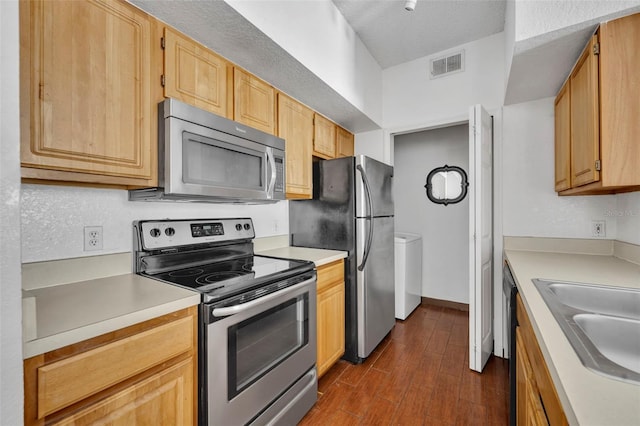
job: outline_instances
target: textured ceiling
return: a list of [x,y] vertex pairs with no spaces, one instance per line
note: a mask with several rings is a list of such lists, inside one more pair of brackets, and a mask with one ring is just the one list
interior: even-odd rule
[[504,31],[506,0],[418,0],[414,11],[410,12],[404,9],[405,0],[332,0],[348,22],[357,33],[372,55],[383,69],[452,48],[456,46]]

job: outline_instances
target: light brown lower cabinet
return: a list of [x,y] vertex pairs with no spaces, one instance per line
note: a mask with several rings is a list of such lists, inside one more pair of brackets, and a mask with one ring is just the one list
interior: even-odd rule
[[517,310],[518,326],[516,330],[516,413],[518,425],[549,425],[553,426],[568,425],[566,417],[542,354],[529,319],[523,305],[520,295],[517,295]]
[[344,271],[344,260],[339,260],[328,264],[318,267],[317,290],[317,363],[318,377],[320,377],[343,356],[345,348],[345,294]]
[[111,425],[156,424],[195,425],[197,421],[197,307],[191,307],[24,360],[25,407],[24,416],[25,425],[42,425],[46,424],[69,425],[107,424]]

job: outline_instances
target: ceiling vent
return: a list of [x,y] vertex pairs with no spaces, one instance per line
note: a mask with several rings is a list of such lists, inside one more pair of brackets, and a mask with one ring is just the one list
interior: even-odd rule
[[460,51],[444,57],[440,57],[430,60],[430,77],[431,79],[440,77],[458,72],[464,71],[464,50]]

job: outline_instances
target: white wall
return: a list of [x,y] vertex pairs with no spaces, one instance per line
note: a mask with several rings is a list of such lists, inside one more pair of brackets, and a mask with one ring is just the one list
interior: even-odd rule
[[540,100],[513,105],[505,106],[503,112],[503,174],[503,233],[507,236],[524,236],[574,238],[592,238],[591,227],[592,220],[606,220],[606,238],[616,238],[617,221],[615,217],[608,216],[607,212],[616,210],[616,195],[559,197],[554,190],[554,98],[546,98]]
[[612,0],[604,1],[582,0],[515,0],[515,38],[516,42],[536,37],[544,34],[563,29],[588,21],[598,20],[611,14],[640,6],[640,0]]
[[640,192],[616,194],[616,209],[605,213],[605,216],[610,216],[616,219],[617,225],[617,234],[616,239],[633,244],[640,245]]
[[20,253],[17,249],[20,245],[20,209],[19,134],[19,66],[18,1],[0,1],[0,201],[0,368],[0,425],[22,425],[23,418],[22,346],[21,277]]
[[[40,185],[23,185],[21,206],[22,220],[22,262],[30,262],[132,251],[132,221],[140,219],[155,219],[252,217],[257,238],[283,234],[288,234],[288,201],[281,201],[274,204],[254,205],[160,202],[131,202],[127,200],[127,191],[119,190]],[[83,226],[103,226],[103,250],[83,252]]]
[[376,130],[372,131],[359,133],[355,135],[354,148],[355,155],[366,155],[379,161],[391,164],[388,158],[386,158],[383,148],[385,135],[383,130]]
[[[467,116],[469,106],[481,103],[489,110],[501,107],[504,96],[505,84],[504,45],[504,32],[459,46],[450,50],[453,52],[463,48],[465,52],[465,71],[434,79],[429,78],[429,57],[425,57],[383,70],[383,127],[389,129],[412,126],[419,127],[427,121],[463,115]],[[439,52],[435,57],[447,52]]]
[[468,173],[469,151],[469,141],[468,124],[407,134],[396,137],[394,147],[394,180],[395,228],[397,232],[407,232],[421,235],[423,239],[423,267],[422,296],[437,299],[465,303],[469,302],[469,202],[467,197],[459,203],[446,206],[433,203],[426,197],[425,187],[426,177],[431,170],[444,165],[460,166]]
[[504,64],[505,62],[505,77],[504,81],[505,87],[505,91],[508,82],[514,53],[515,43],[515,29],[516,25],[515,18],[516,20],[515,8],[516,0],[506,0],[505,21],[504,35],[505,57]]
[[250,0],[225,0],[236,10],[342,96],[376,123],[382,123],[382,97],[381,86],[382,70],[355,32],[348,24],[335,5],[329,0],[303,1],[272,0],[268,1]]

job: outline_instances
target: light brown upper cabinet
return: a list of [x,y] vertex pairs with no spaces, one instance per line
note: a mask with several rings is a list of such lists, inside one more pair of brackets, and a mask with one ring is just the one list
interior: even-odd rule
[[570,125],[571,121],[570,112],[570,81],[568,79],[555,99],[555,190],[559,192],[571,188],[570,165],[570,152],[571,136]]
[[[640,61],[640,13],[601,24],[578,60],[569,78],[568,89],[562,88],[556,99],[556,185],[560,195],[581,195],[614,193],[640,190],[640,145],[637,141],[640,130]],[[570,187],[564,190],[563,175],[567,170],[558,163],[566,160],[557,157],[566,155],[563,151],[567,130],[557,126],[567,126],[558,115],[566,116],[567,103],[565,90],[569,90],[570,148],[568,159],[570,166]]]
[[169,27],[164,27],[162,43],[164,54],[164,72],[163,76],[164,96],[168,98],[173,98],[225,117],[231,118],[231,109],[227,91],[228,79],[232,72],[232,66],[228,62],[200,44]]
[[314,114],[312,110],[282,93],[278,93],[278,136],[286,140],[286,196],[290,199],[312,199],[312,150],[314,129],[313,124]]
[[316,113],[314,116],[314,130],[313,155],[325,159],[331,159],[336,157],[336,125],[331,121]]
[[268,133],[275,135],[276,133],[275,124],[276,120],[275,113],[275,89],[267,83],[252,75],[236,67],[233,71],[234,89],[234,120]]
[[157,94],[161,92],[159,82],[152,83],[152,18],[124,1],[34,1],[20,1],[21,133],[21,154],[22,176],[25,180],[46,180],[89,183],[94,185],[155,186],[157,181],[156,114]]
[[337,127],[336,140],[337,157],[349,157],[354,155],[354,135],[351,133],[340,127]]

